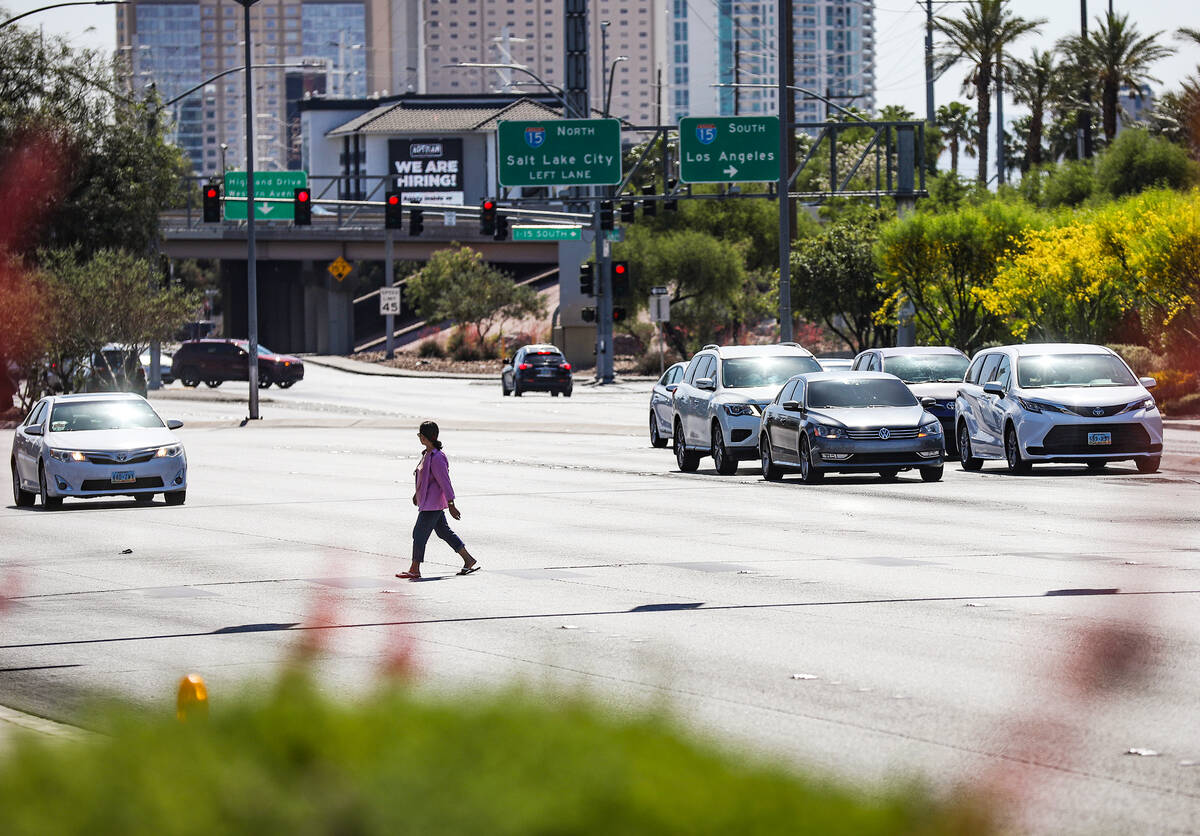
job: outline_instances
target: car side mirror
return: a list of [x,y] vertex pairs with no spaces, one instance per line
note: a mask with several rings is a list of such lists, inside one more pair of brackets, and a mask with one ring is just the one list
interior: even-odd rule
[[665,390],[669,393],[673,393],[678,387],[679,383],[673,383],[665,385]]
[[184,422],[174,419],[166,421],[166,425],[169,430],[174,430],[179,429],[184,426]]
[[716,387],[715,379],[710,378],[700,378],[694,382],[697,389],[714,391]]
[[920,404],[924,409],[928,409],[936,405],[937,402],[935,398],[931,397],[921,397],[920,400]]
[[794,412],[799,412],[802,408],[800,402],[793,400],[782,402],[782,407],[785,411]]
[[994,395],[1003,398],[1006,394],[1003,386],[997,382],[993,381],[984,384],[983,389],[984,393]]
[[44,432],[42,425],[32,425],[25,428],[24,432],[28,435],[37,436],[42,436]]
[[503,366],[504,365],[511,365],[513,361],[511,357],[505,357],[502,361]]
[[1140,377],[1139,382],[1144,388],[1149,389],[1154,388],[1157,384],[1156,379],[1152,377]]

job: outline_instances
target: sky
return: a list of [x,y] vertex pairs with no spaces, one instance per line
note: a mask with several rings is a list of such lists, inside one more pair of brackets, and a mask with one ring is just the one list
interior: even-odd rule
[[[876,106],[901,105],[923,118],[925,111],[924,65],[925,4],[916,0],[876,0]],[[1179,48],[1178,54],[1157,63],[1150,72],[1162,81],[1153,87],[1158,92],[1178,88],[1181,80],[1192,73],[1200,74],[1200,45],[1175,39],[1172,32],[1180,25],[1200,27],[1200,12],[1190,20],[1180,12],[1191,4],[1177,0],[1114,0],[1114,12],[1128,14],[1143,35],[1165,30],[1161,43]],[[78,6],[39,13],[23,20],[19,25],[44,27],[46,33],[64,36],[75,46],[112,50],[115,46],[115,6]],[[1077,33],[1080,25],[1080,0],[1012,0],[1010,7],[1016,16],[1047,19],[1041,30],[1018,41],[1012,51],[1019,57],[1027,57],[1032,49],[1048,50],[1062,36]],[[940,105],[952,100],[968,102],[960,87],[966,68],[953,67],[935,84],[935,104]],[[14,14],[49,4],[53,0],[0,0],[0,8]],[[1106,0],[1088,0],[1089,27],[1107,8]],[[934,2],[935,14],[956,15],[956,3]],[[1009,121],[1022,112],[1008,101],[1004,114]]]

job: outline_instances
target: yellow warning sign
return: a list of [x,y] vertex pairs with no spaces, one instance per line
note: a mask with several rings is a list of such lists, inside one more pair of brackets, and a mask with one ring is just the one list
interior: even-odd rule
[[340,282],[354,269],[350,263],[346,261],[343,257],[339,256],[336,260],[329,264],[328,269],[329,273]]

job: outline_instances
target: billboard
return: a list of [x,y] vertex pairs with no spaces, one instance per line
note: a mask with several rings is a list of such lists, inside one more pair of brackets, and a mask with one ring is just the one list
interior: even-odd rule
[[391,188],[401,192],[405,202],[439,203],[461,205],[464,197],[463,174],[463,142],[461,138],[432,139],[405,138],[388,140],[389,170],[392,177]]

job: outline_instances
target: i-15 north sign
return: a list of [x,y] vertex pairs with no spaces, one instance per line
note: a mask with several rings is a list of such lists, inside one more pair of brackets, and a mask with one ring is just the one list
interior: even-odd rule
[[553,119],[542,122],[520,121],[503,121],[498,124],[499,184],[508,187],[615,185],[622,180],[622,163],[620,141],[620,122],[616,119]]
[[[254,176],[255,196],[255,220],[269,220],[290,221],[294,219],[294,190],[308,187],[307,171],[256,171]],[[225,172],[224,186],[225,190],[224,216],[226,220],[243,220],[247,219],[246,206],[246,175],[244,171]],[[262,197],[287,200],[287,202],[261,201]],[[242,198],[233,201],[229,198]]]
[[779,122],[776,116],[750,117],[685,117],[680,120],[680,179],[686,183],[766,182],[778,180],[780,175],[779,154]]

